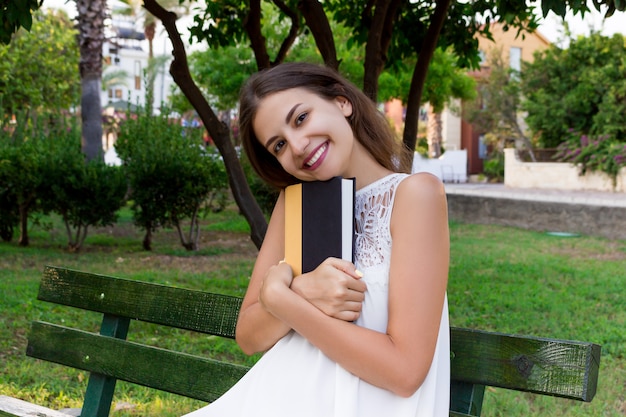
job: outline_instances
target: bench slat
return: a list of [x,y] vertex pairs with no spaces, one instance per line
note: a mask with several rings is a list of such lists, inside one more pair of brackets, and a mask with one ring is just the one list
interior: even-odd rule
[[33,322],[27,348],[27,356],[45,360],[134,383],[209,402],[213,401],[225,392],[248,371],[247,367],[227,363],[183,353],[166,350],[141,344],[42,322]]
[[0,417],[70,417],[70,415],[38,405],[27,402],[16,398],[0,395]]
[[519,390],[585,401],[591,401],[596,392],[600,358],[600,346],[592,343],[549,339],[535,337],[515,336],[474,330],[451,328],[451,371],[453,379],[477,384]]
[[38,294],[39,300],[150,322],[224,337],[233,338],[238,314],[242,298],[172,287],[163,285],[110,277],[61,268],[45,266]]

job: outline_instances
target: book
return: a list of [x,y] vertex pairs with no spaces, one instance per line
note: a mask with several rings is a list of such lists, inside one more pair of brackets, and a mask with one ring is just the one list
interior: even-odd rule
[[308,272],[314,269],[328,257],[336,257],[354,262],[355,204],[355,178],[335,177],[327,181],[319,181],[305,182],[288,186],[285,190],[285,261],[291,266],[295,276]]

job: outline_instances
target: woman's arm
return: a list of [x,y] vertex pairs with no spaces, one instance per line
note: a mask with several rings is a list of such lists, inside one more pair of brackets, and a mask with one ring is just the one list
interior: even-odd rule
[[[276,271],[273,267],[284,258],[284,195],[281,191],[271,217],[263,244],[256,261],[248,289],[244,298],[237,324],[236,339],[243,351],[249,354],[269,349],[292,328],[268,312],[259,302],[259,293],[265,279]],[[353,263],[330,257],[314,271],[300,275],[291,282],[291,268],[288,268],[291,290],[327,315],[342,320],[355,321],[359,316],[366,286],[360,279],[360,274],[355,269]]]
[[274,266],[260,290],[260,302],[266,310],[302,335],[350,372],[371,383],[403,396],[410,396],[420,387],[430,368],[436,344],[447,283],[449,260],[449,238],[446,199],[443,186],[439,180],[428,174],[416,174],[402,181],[397,188],[391,223],[391,231],[393,240],[389,286],[389,321],[386,333],[375,332],[328,316],[291,290],[291,269],[285,264]]
[[248,287],[242,303],[236,328],[236,341],[243,351],[248,354],[265,351],[291,330],[289,326],[264,309],[257,301],[262,283],[271,266],[278,264],[284,257],[284,192],[281,192],[271,216],[263,243],[256,260]]

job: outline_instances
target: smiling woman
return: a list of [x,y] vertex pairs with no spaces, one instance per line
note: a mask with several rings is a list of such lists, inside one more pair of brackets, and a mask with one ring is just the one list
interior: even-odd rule
[[331,68],[309,64],[291,62],[256,74],[242,88],[240,103],[240,134],[249,160],[262,179],[279,188],[298,182],[323,181],[335,177],[355,177],[356,185],[354,263],[331,256],[310,272],[296,274],[285,259],[285,191],[280,193],[241,308],[236,329],[237,342],[246,353],[266,352],[261,359],[233,388],[209,406],[191,413],[190,417],[219,416],[317,416],[332,417],[393,415],[397,417],[448,416],[450,388],[449,333],[446,289],[449,260],[449,244],[446,199],[442,184],[434,175],[399,173],[395,163],[400,157],[391,127],[370,99]]

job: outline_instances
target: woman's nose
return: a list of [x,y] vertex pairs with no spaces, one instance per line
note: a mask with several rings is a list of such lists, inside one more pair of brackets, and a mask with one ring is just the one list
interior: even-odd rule
[[307,148],[309,144],[309,140],[306,136],[302,135],[299,135],[291,139],[291,146],[293,150],[294,154],[300,156],[306,153]]

